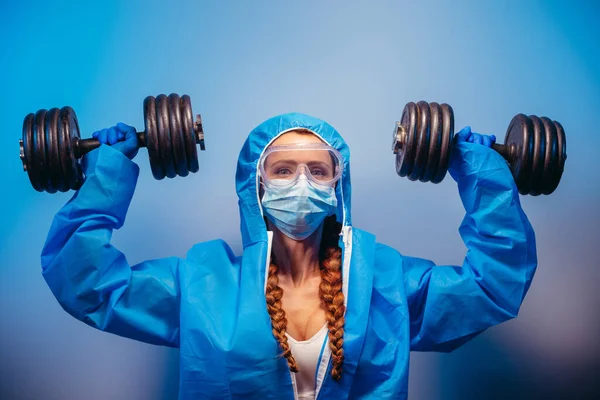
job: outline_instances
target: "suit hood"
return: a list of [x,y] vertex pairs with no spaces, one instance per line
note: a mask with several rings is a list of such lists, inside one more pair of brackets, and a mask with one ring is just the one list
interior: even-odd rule
[[289,113],[273,117],[265,121],[252,130],[248,136],[240,152],[237,165],[236,178],[236,187],[240,215],[242,239],[244,248],[249,245],[261,241],[267,241],[267,231],[263,217],[263,212],[259,197],[259,182],[258,163],[263,153],[271,143],[281,135],[289,131],[297,129],[307,130],[316,135],[329,145],[339,151],[343,158],[343,174],[336,188],[336,195],[338,202],[338,206],[336,210],[336,220],[344,226],[351,226],[350,208],[351,200],[350,169],[349,165],[350,157],[349,148],[337,130],[323,120],[307,115],[299,113]]

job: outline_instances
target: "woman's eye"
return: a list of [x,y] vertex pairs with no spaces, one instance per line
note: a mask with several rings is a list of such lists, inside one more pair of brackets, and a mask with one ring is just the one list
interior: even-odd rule
[[286,175],[291,174],[291,171],[289,169],[285,168],[281,168],[276,171],[277,176],[278,175]]

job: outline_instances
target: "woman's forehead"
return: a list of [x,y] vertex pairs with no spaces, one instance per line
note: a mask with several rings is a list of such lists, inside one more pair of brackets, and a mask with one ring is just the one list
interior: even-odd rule
[[295,130],[284,133],[279,136],[276,140],[272,142],[270,146],[276,146],[294,144],[324,143],[318,136],[317,136],[309,131]]
[[282,162],[295,164],[302,163],[310,164],[313,163],[321,163],[332,164],[332,159],[329,151],[319,150],[291,150],[289,151],[286,150],[282,151],[276,151],[269,154],[265,161],[265,165],[271,165]]

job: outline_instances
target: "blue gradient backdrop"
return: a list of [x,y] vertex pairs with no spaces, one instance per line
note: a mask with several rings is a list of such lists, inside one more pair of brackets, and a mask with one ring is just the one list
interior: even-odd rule
[[1,112],[0,165],[2,180],[0,239],[0,399],[172,399],[177,397],[178,351],[139,343],[91,329],[62,311],[40,274],[40,252],[54,214],[72,195],[37,193],[32,189],[17,156],[23,116],[38,109],[69,105],[76,110],[83,136],[121,121],[143,128],[142,103],[144,96],[175,92],[192,96],[194,112],[203,113],[207,147],[200,159],[200,172],[189,177],[158,182],[152,178],[145,149],[135,158],[141,168],[140,179],[124,228],[114,233],[114,241],[132,264],[151,257],[182,256],[196,242],[223,237],[237,253],[241,252],[234,178],[237,155],[248,132],[261,121],[280,113],[294,111],[308,113],[327,120],[345,136],[353,153],[353,222],[406,254],[429,258],[438,263],[461,263],[465,250],[457,231],[464,213],[453,181],[449,176],[439,185],[414,183],[396,176],[390,145],[392,128],[407,101],[424,100],[450,103],[455,111],[457,128],[470,124],[476,132],[495,133],[501,143],[510,118],[518,112],[549,116],[565,125],[569,157],[559,190],[549,197],[522,197],[522,204],[536,231],[540,267],[518,318],[492,329],[452,354],[412,354],[410,399],[574,399],[598,397],[600,338],[599,206],[600,92],[600,7],[595,1],[362,1],[358,2],[326,1],[41,1],[0,1],[0,108]]

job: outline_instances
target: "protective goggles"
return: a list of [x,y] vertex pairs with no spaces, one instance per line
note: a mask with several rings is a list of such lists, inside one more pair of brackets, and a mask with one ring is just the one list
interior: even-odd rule
[[311,181],[319,185],[332,186],[341,177],[343,170],[343,160],[341,154],[334,148],[324,143],[309,143],[307,144],[296,144],[272,146],[267,149],[259,161],[259,172],[264,184],[268,186],[288,186],[294,184],[299,178],[302,173]]

